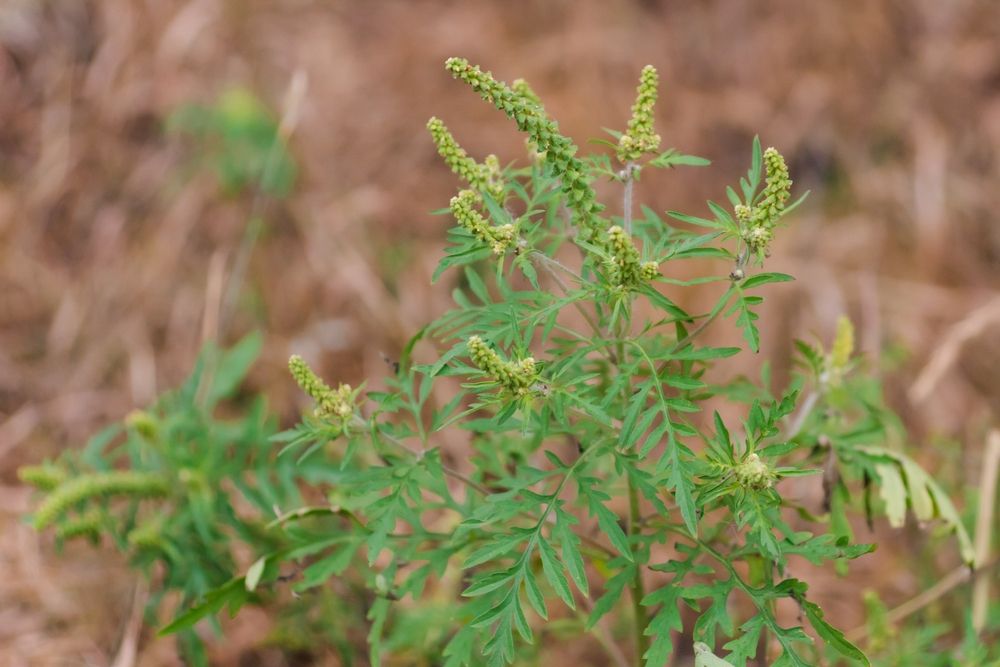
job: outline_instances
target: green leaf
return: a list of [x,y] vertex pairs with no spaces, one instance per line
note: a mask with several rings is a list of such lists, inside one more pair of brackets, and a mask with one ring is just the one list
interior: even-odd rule
[[883,463],[875,465],[875,470],[879,476],[880,482],[879,492],[885,504],[886,515],[892,528],[900,528],[905,524],[907,495],[903,480],[896,463]]
[[467,588],[461,594],[466,597],[475,597],[484,595],[497,589],[505,585],[512,580],[516,573],[516,570],[507,570],[490,573],[478,578]]
[[525,568],[524,573],[525,591],[528,600],[532,607],[539,616],[547,621],[548,613],[546,603],[538,585],[534,572],[529,568]]
[[681,588],[677,583],[671,582],[647,595],[640,603],[644,606],[650,606],[661,605],[659,610],[653,617],[644,631],[645,635],[653,637],[648,650],[643,655],[646,667],[661,667],[669,663],[673,650],[671,633],[682,629],[683,625],[677,603],[680,598]]
[[579,547],[580,541],[571,528],[577,522],[576,518],[568,514],[557,503],[556,508],[556,521],[555,532],[560,542],[562,549],[562,561],[578,589],[585,596],[589,596],[589,586],[584,563]]
[[822,609],[814,603],[800,598],[799,601],[810,623],[817,633],[828,645],[846,658],[862,663],[865,667],[870,667],[870,662],[863,652],[846,638],[842,632],[825,621]]
[[232,611],[239,609],[249,598],[250,592],[246,589],[244,576],[232,580],[206,593],[202,601],[179,615],[170,623],[158,632],[159,636],[172,634],[190,627],[202,619],[218,612],[227,607]]
[[597,599],[586,623],[588,629],[593,628],[600,619],[614,608],[621,596],[627,584],[632,580],[637,566],[631,562],[626,562],[622,568],[605,584],[605,593]]
[[252,332],[230,349],[222,353],[215,368],[212,384],[207,399],[209,405],[213,405],[221,399],[231,396],[242,381],[259,354],[262,344],[262,335],[258,332]]
[[709,160],[696,156],[680,154],[675,149],[671,148],[649,161],[650,165],[661,168],[670,168],[683,165],[690,166],[707,166],[711,164]]
[[262,556],[253,563],[248,569],[246,574],[244,583],[247,591],[252,592],[255,590],[261,578],[267,563],[267,556]]
[[736,321],[737,326],[742,328],[744,332],[744,337],[753,353],[759,352],[760,338],[758,328],[755,323],[759,316],[751,310],[750,306],[755,302],[750,297],[746,297],[741,292],[737,295],[737,299],[729,312],[736,310],[739,314]]
[[543,567],[543,572],[546,579],[566,605],[572,609],[577,608],[566,578],[559,563],[555,552],[545,539],[539,538],[538,543],[541,560]]
[[787,274],[779,273],[760,273],[745,279],[740,285],[742,289],[749,289],[770,283],[794,281],[794,277]]
[[748,660],[756,656],[760,635],[765,623],[764,615],[758,614],[747,621],[739,628],[743,633],[723,646],[731,653],[725,659],[735,667],[745,667]]
[[608,537],[615,548],[621,555],[629,560],[633,560],[631,549],[628,542],[628,539],[618,521],[618,517],[599,501],[595,501],[590,505],[591,512],[596,514],[599,526],[603,533]]
[[360,545],[360,540],[352,540],[339,548],[308,566],[303,572],[303,580],[296,585],[295,590],[304,590],[325,583],[330,577],[341,575],[351,564],[353,557]]
[[505,555],[511,551],[525,539],[525,534],[515,533],[513,534],[503,534],[495,536],[488,544],[472,553],[465,561],[462,566],[465,569],[469,569]]

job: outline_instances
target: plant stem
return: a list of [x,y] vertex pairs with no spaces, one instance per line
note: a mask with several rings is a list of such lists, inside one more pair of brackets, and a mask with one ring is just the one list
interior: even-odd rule
[[[648,622],[646,608],[642,605],[642,601],[645,596],[644,582],[642,576],[642,569],[637,563],[631,586],[631,592],[634,620],[634,629],[636,649],[635,664],[640,667],[643,662],[643,658],[649,647],[649,640],[645,633]],[[638,531],[640,518],[638,493],[630,478],[628,484],[629,509],[628,534],[630,538]]]
[[632,224],[633,188],[634,180],[633,175],[636,169],[636,165],[631,161],[626,164],[624,171],[624,193],[623,216],[623,228],[630,236],[632,232]]
[[[550,274],[565,295],[569,296],[569,290],[566,284],[559,276],[553,267],[558,268],[566,272],[574,278],[577,282],[582,284],[582,278],[574,272],[556,260],[538,251],[531,251],[531,257]],[[591,328],[594,333],[599,337],[603,335],[598,325],[583,308],[580,303],[574,300],[572,304],[585,320]]]
[[[976,580],[986,572],[1000,564],[1000,558],[996,558],[991,561],[982,564],[973,569],[965,565],[961,565],[939,579],[936,584],[909,600],[890,610],[885,618],[889,624],[897,624],[909,616],[925,608],[959,586],[971,580]],[[863,625],[845,633],[845,637],[850,641],[856,643],[866,640],[869,632],[869,626]]]

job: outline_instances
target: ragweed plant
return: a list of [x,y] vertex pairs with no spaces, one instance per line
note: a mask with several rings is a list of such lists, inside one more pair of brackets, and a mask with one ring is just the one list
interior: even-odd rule
[[[882,513],[899,526],[908,512],[957,536],[958,552],[972,565],[969,541],[958,512],[935,481],[904,453],[898,421],[882,403],[876,383],[857,372],[850,322],[843,321],[829,354],[818,344],[800,344],[801,371],[776,394],[768,377],[756,384],[726,375],[726,360],[744,349],[704,343],[703,331],[733,321],[750,351],[759,352],[758,290],[793,278],[763,270],[776,232],[795,208],[787,165],[779,152],[753,141],[749,171],[727,192],[728,206],[709,201],[709,217],[632,209],[633,183],[648,169],[706,165],[707,160],[660,147],[654,119],[658,80],[653,67],[644,68],[631,118],[608,153],[582,157],[525,81],[509,86],[461,58],[451,58],[445,68],[511,119],[528,136],[528,164],[501,169],[495,157],[476,163],[437,118],[427,123],[433,144],[462,184],[446,210],[455,222],[433,280],[453,280],[455,308],[416,333],[395,361],[382,390],[334,389],[297,356],[290,359],[291,376],[316,405],[297,426],[274,436],[270,457],[255,446],[253,483],[234,485],[261,513],[258,523],[229,523],[257,560],[225,582],[200,580],[201,601],[170,622],[164,632],[182,631],[223,608],[234,611],[263,591],[288,586],[302,592],[339,582],[363,593],[370,664],[470,666],[545,663],[539,646],[575,635],[590,637],[611,664],[669,665],[678,654],[692,655],[698,665],[813,665],[825,658],[870,665],[864,652],[828,621],[805,581],[791,574],[802,560],[840,570],[875,547],[855,543],[847,512]],[[198,517],[190,493],[213,493],[220,475],[242,480],[248,470],[227,468],[191,436],[171,437],[153,422],[135,421],[126,468],[157,476],[147,498],[126,494],[116,519],[123,542],[142,524],[144,502],[171,502]],[[48,494],[34,519],[42,527],[74,518],[81,534],[92,534],[92,511],[114,511],[118,504],[72,492],[77,471],[51,465],[24,473]],[[232,561],[212,539],[212,546],[177,549],[168,562],[182,572],[203,555],[224,568]],[[695,284],[717,286],[718,298],[705,312],[688,312],[676,294]],[[715,262],[708,274],[693,280],[670,278],[672,265],[693,259]],[[604,177],[621,184],[621,196],[601,204],[593,184]],[[803,484],[822,489],[822,507],[806,507],[796,497]],[[159,529],[166,542],[191,537],[171,518]],[[445,431],[460,434],[461,449],[440,447]],[[304,505],[295,492],[304,484],[319,501]]]

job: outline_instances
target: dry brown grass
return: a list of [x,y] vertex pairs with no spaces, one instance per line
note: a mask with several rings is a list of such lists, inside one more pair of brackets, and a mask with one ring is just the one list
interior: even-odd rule
[[[910,357],[888,380],[893,402],[918,436],[943,432],[969,444],[956,459],[973,482],[988,414],[979,379],[968,385],[960,368],[942,372],[931,400],[911,406],[904,391],[953,324],[1000,293],[1000,6],[988,0],[853,3],[592,1],[479,2],[272,0],[91,0],[79,2],[7,0],[0,5],[0,575],[0,663],[15,665],[109,664],[117,652],[132,604],[133,580],[115,557],[79,547],[55,557],[48,541],[17,522],[29,501],[13,475],[16,466],[79,444],[94,430],[180,380],[198,350],[207,300],[237,249],[249,212],[250,198],[224,198],[209,178],[182,179],[183,151],[160,130],[163,119],[182,102],[209,101],[234,82],[251,87],[277,108],[296,70],[309,79],[291,146],[303,169],[294,197],[267,210],[267,230],[251,261],[248,284],[258,307],[239,309],[232,330],[260,327],[267,333],[266,355],[252,379],[283,412],[291,409],[291,390],[282,370],[290,345],[311,347],[331,375],[353,382],[382,373],[382,352],[393,352],[421,324],[447,307],[448,289],[427,288],[447,221],[426,213],[445,204],[455,185],[422,129],[428,116],[440,115],[475,156],[496,150],[504,161],[522,157],[522,143],[510,125],[442,71],[445,56],[464,55],[506,78],[527,77],[566,131],[581,141],[624,123],[639,67],[648,62],[658,66],[665,87],[657,117],[665,143],[714,160],[715,168],[644,177],[637,195],[656,209],[698,210],[743,170],[753,132],[788,155],[797,185],[814,193],[775,252],[773,268],[797,274],[799,282],[770,301],[763,348],[785,372],[790,338],[829,333],[841,311],[858,321],[862,350],[876,360],[889,342],[905,345]],[[239,662],[255,635],[244,632],[219,651],[218,664],[282,664],[260,652]],[[868,581],[896,601],[915,592],[914,576],[902,570]],[[851,619],[856,605],[817,574],[815,587],[835,617]],[[139,644],[138,665],[173,664],[171,645],[145,634]],[[858,573],[892,562],[888,549]]]

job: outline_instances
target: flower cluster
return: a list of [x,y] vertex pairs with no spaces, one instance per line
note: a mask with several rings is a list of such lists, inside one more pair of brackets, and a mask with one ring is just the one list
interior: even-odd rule
[[105,522],[105,515],[103,511],[95,508],[75,517],[69,519],[57,526],[55,533],[58,540],[69,540],[80,537],[85,537],[95,542],[99,537]]
[[854,330],[850,319],[842,315],[838,320],[835,338],[829,354],[827,355],[824,369],[826,383],[830,386],[839,386],[842,382],[848,368],[854,349]]
[[541,100],[525,79],[520,78],[513,81],[511,85],[512,90],[525,101],[536,106],[541,111],[544,113],[544,108]]
[[159,474],[130,471],[109,471],[83,475],[70,479],[56,487],[39,507],[34,517],[34,526],[40,530],[50,526],[61,518],[71,509],[90,499],[106,498],[116,496],[126,496],[136,498],[149,498],[166,496],[169,492],[169,486],[166,479]]
[[761,460],[756,453],[750,453],[742,462],[735,467],[734,472],[737,483],[745,489],[761,491],[772,487],[775,480],[775,474],[765,462]]
[[504,183],[501,168],[497,156],[492,154],[486,157],[483,164],[478,163],[460,146],[440,119],[432,116],[427,125],[438,152],[452,171],[476,190],[486,192],[498,201],[502,201],[504,194]]
[[527,357],[518,361],[506,361],[494,350],[478,336],[474,336],[468,339],[467,346],[473,363],[479,368],[490,376],[506,390],[518,397],[527,396],[538,381],[538,373],[535,360],[531,357]]
[[335,420],[345,424],[354,413],[356,393],[349,384],[341,384],[335,389],[331,389],[306,363],[299,355],[292,355],[289,360],[289,369],[292,376],[303,391],[316,402],[315,415],[320,418]]
[[603,207],[597,202],[595,193],[586,176],[587,168],[575,155],[577,148],[569,138],[559,133],[557,124],[547,117],[543,109],[523,92],[517,92],[505,84],[496,80],[490,72],[485,72],[461,58],[449,58],[446,62],[446,68],[456,77],[470,85],[483,99],[492,104],[516,122],[519,129],[527,134],[538,150],[544,152],[546,161],[562,180],[562,190],[566,197],[569,208],[576,213],[578,226],[587,232],[586,240],[596,240],[601,230],[597,217]]
[[644,263],[640,261],[640,255],[628,233],[620,226],[616,225],[609,228],[607,235],[607,249],[611,255],[610,269],[611,281],[616,285],[626,289],[636,288],[644,282],[648,282],[656,278],[659,274],[659,268],[657,262],[649,261]]
[[[542,115],[545,115],[545,110],[540,98],[525,80],[520,78],[513,81],[511,85],[512,90],[523,99],[525,103],[534,104]],[[533,160],[538,161],[545,159],[545,152],[539,148],[537,144],[529,137],[525,139],[526,146],[529,154]]]
[[459,225],[464,228],[481,241],[490,246],[495,254],[501,255],[515,245],[517,236],[515,226],[509,223],[498,226],[491,225],[476,208],[481,200],[478,194],[471,190],[463,190],[450,200],[450,208]]
[[126,539],[130,546],[140,549],[156,549],[160,548],[164,545],[163,530],[163,521],[162,517],[156,517],[140,523],[133,529],[128,534]]
[[644,153],[654,152],[660,147],[661,137],[653,131],[653,109],[657,100],[658,88],[658,73],[653,66],[647,65],[642,70],[638,87],[636,100],[632,108],[632,115],[629,121],[627,131],[621,135],[617,149],[618,158],[623,163],[632,162],[639,159]]
[[29,466],[24,466],[18,469],[17,474],[19,479],[23,482],[30,485],[39,490],[44,491],[51,491],[67,480],[68,474],[66,470],[58,466],[51,463],[45,463],[41,465]]
[[763,153],[763,158],[766,177],[766,183],[760,199],[752,208],[744,205],[735,206],[735,214],[741,229],[742,238],[750,252],[761,258],[767,255],[777,222],[783,214],[785,206],[789,198],[792,183],[785,160],[776,149],[770,147]]

